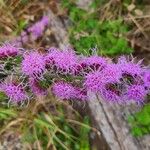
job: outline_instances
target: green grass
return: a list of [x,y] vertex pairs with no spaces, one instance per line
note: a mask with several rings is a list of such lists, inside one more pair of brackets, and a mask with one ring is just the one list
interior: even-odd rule
[[88,55],[92,53],[92,48],[96,48],[99,55],[104,55],[113,56],[119,54],[129,54],[132,52],[132,48],[130,48],[126,39],[125,36],[128,31],[128,26],[124,23],[122,19],[111,20],[102,22],[100,17],[99,14],[98,8],[101,3],[104,3],[101,1],[98,5],[98,2],[93,2],[91,6],[91,7],[95,8],[93,12],[87,12],[87,11],[77,7],[74,2],[69,1],[67,0],[63,0],[62,5],[62,6],[68,10],[69,20],[70,18],[71,24],[71,25],[69,29],[69,35],[71,44],[74,46],[75,50],[81,54]]
[[132,135],[136,137],[140,137],[150,133],[150,104],[146,104],[140,111],[132,115],[131,114],[128,118],[128,121],[131,127],[131,131]]
[[[38,148],[45,149],[49,149],[53,148],[59,150],[90,150],[89,139],[89,133],[91,129],[90,124],[89,118],[85,116],[86,117],[81,117],[76,111],[72,109],[73,108],[69,109],[66,107],[72,107],[68,105],[60,103],[55,100],[55,101],[52,100],[54,99],[49,97],[48,101],[45,98],[44,102],[32,101],[28,107],[26,108],[19,108],[19,106],[9,108],[1,106],[0,113],[0,122],[1,120],[0,134],[7,132],[11,130],[16,132],[20,134],[22,138],[22,143],[28,143],[32,149],[34,144],[38,150]],[[48,108],[52,105],[55,109],[53,111]],[[4,98],[2,94],[1,95],[1,102],[3,98]]]

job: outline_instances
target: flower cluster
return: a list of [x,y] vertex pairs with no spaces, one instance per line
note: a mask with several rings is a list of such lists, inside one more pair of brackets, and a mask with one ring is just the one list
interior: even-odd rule
[[21,32],[20,36],[19,36],[14,40],[10,43],[12,43],[16,45],[18,47],[19,47],[26,43],[30,41],[34,41],[36,40],[43,35],[43,33],[48,25],[49,25],[49,20],[48,16],[44,16],[40,19],[42,20],[40,20],[25,30],[26,31]]
[[[117,62],[114,62],[110,59],[95,55],[87,57],[76,55],[75,51],[69,48],[63,50],[59,50],[58,48],[53,47],[49,49],[44,53],[41,53],[37,51],[30,51],[26,52],[22,55],[22,59],[20,67],[20,72],[19,76],[22,76],[24,80],[22,81],[26,87],[21,86],[14,81],[10,83],[5,84],[1,83],[0,90],[6,94],[10,100],[16,103],[21,102],[28,98],[28,93],[32,94],[36,96],[41,95],[46,95],[50,89],[55,96],[60,99],[65,100],[82,100],[80,101],[88,100],[87,92],[90,91],[99,95],[108,102],[120,103],[124,103],[135,102],[139,104],[143,103],[146,99],[150,91],[150,70],[142,65],[141,61],[136,63],[134,58],[130,59],[123,56],[119,57]],[[19,53],[17,48],[11,45],[5,45],[0,48],[0,53],[2,58],[8,56],[15,57]],[[44,17],[43,22],[46,26],[48,22]]]
[[36,77],[41,76],[45,69],[45,64],[44,57],[43,55],[38,53],[39,52],[31,52],[29,53],[24,55],[24,59],[23,59],[22,63],[21,67],[22,65],[22,71],[25,75],[30,76],[34,76]]
[[21,85],[17,85],[16,83],[6,83],[2,85],[1,86],[1,91],[5,93],[9,98],[11,102],[16,103],[24,101],[28,99],[28,96],[25,91]]
[[9,57],[13,57],[17,55],[18,55],[19,51],[19,49],[15,47],[15,46],[8,43],[3,44],[0,48],[0,59]]
[[55,96],[63,100],[70,100],[68,99],[72,100],[70,99],[74,100],[72,99],[81,100],[86,100],[87,98],[86,92],[84,90],[80,90],[82,89],[76,87],[69,83],[60,81],[61,82],[54,83],[52,87],[52,91],[54,95],[55,93]]
[[31,39],[34,40],[35,40],[42,36],[43,33],[45,29],[45,27],[47,27],[49,23],[49,20],[47,16],[43,16],[43,18],[38,22],[37,22],[32,26],[27,29],[27,30],[31,35]]

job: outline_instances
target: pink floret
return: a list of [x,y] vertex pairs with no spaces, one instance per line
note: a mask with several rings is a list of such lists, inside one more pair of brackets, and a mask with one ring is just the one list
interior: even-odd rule
[[138,103],[140,103],[141,101],[141,103],[145,100],[147,93],[147,91],[146,91],[144,86],[138,85],[133,85],[129,87],[128,88],[126,94],[127,101],[128,100],[132,100]]
[[83,69],[85,68],[89,68],[89,67],[94,70],[99,70],[97,69],[102,70],[107,64],[107,60],[105,58],[98,56],[89,56],[91,57],[86,57],[82,59],[84,60],[81,60],[81,67],[82,65]]
[[27,99],[28,97],[25,91],[22,86],[12,83],[6,83],[8,84],[3,84],[1,87],[1,91],[2,91],[7,95],[11,102],[16,103],[21,102]]
[[45,64],[44,57],[43,55],[38,53],[39,52],[30,52],[30,53],[25,55],[23,60],[22,63],[22,71],[25,75],[32,76],[38,76],[42,75],[42,74],[45,70]]
[[76,90],[71,84],[63,82],[59,82],[55,83],[52,87],[52,91],[55,96],[63,100],[67,100],[74,99],[76,96]]
[[29,78],[29,85],[31,89],[31,90],[36,96],[45,95],[47,94],[47,89],[42,88],[39,83],[39,81],[37,81],[37,80],[33,78]]
[[0,48],[0,58],[13,57],[17,55],[18,55],[19,51],[18,48],[11,44],[7,43],[8,44],[3,44]]

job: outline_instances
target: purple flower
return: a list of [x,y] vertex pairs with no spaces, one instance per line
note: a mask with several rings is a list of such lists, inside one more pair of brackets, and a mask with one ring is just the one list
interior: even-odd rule
[[35,40],[41,36],[42,36],[42,35],[44,31],[46,26],[48,25],[49,21],[48,17],[46,16],[44,16],[40,21],[35,23],[34,25],[29,28],[28,27],[28,32],[30,32],[32,40]]
[[103,80],[105,80],[105,83],[114,83],[119,82],[120,78],[121,80],[122,74],[122,73],[120,69],[117,64],[108,64],[102,71],[101,73],[103,77]]
[[10,42],[12,43],[16,46],[19,47],[23,45],[21,44],[24,44],[28,42],[29,40],[30,42],[30,37],[31,35],[31,40],[35,40],[42,36],[45,29],[48,25],[49,24],[49,20],[48,16],[43,16],[42,19],[34,24],[25,31],[21,32],[20,36],[16,37],[13,41]]
[[21,85],[18,85],[14,83],[9,83],[1,85],[1,91],[2,91],[7,95],[11,102],[16,103],[21,102],[27,99],[28,99],[28,97],[25,91]]
[[109,89],[107,89],[103,88],[101,94],[101,95],[103,98],[105,100],[109,102],[113,102],[118,103],[122,100],[122,96],[121,98],[116,92]]
[[13,40],[9,42],[17,47],[23,47],[21,46],[29,41],[29,37],[27,33],[24,31],[22,32],[21,32],[20,36],[17,37]]
[[22,63],[22,72],[26,75],[34,77],[32,76],[36,76],[35,77],[42,75],[42,74],[45,70],[45,62],[44,57],[43,55],[38,53],[39,52],[30,52],[30,53],[25,55],[23,60]]
[[76,88],[76,92],[75,99],[83,101],[87,100],[87,91],[84,89]]
[[101,91],[105,84],[110,83],[114,83],[118,82],[121,77],[121,72],[117,66],[118,65],[110,64],[108,66],[107,64],[107,68],[106,66],[102,71],[97,71],[89,73],[85,76],[84,86],[85,86],[87,90],[89,90],[93,92],[101,92]]
[[63,73],[64,74],[75,74],[77,63],[78,65],[78,59],[74,52],[70,50],[71,51],[67,50],[63,50],[65,51],[60,51],[55,55],[54,60],[55,65],[58,71]]
[[53,67],[55,65],[55,61],[54,61],[56,56],[57,58],[60,53],[60,50],[54,47],[52,47],[47,51],[49,52],[45,55],[44,60],[45,58],[46,67],[49,68]]
[[42,88],[39,83],[39,81],[31,77],[30,79],[29,77],[29,85],[31,89],[31,90],[34,94],[38,96],[41,95],[46,95],[47,93],[47,89]]
[[47,16],[43,16],[40,22],[43,22],[41,23],[45,26],[48,26],[49,24],[49,17]]
[[122,84],[118,83],[112,84],[114,83],[109,83],[105,85],[101,91],[101,94],[102,96],[106,101],[119,103],[122,102],[123,98],[122,99],[122,95],[125,90],[125,88]]
[[85,77],[84,85],[86,89],[91,91],[95,93],[100,92],[105,83],[105,80],[102,75],[101,72],[97,71],[96,72],[92,72],[88,73]]
[[24,43],[28,42],[29,38],[26,32],[23,31],[20,36],[20,41]]
[[127,100],[132,100],[137,102],[138,103],[142,102],[141,103],[145,100],[145,99],[147,95],[147,90],[145,90],[145,87],[141,85],[131,85],[133,86],[129,86],[127,89],[127,91],[125,95],[125,96]]
[[63,100],[67,100],[74,99],[76,96],[76,90],[71,84],[63,82],[56,82],[58,83],[54,83],[54,85],[52,87],[52,93],[57,97]]
[[150,88],[150,71],[149,70],[145,72],[143,77],[144,83],[146,87]]
[[122,71],[123,74],[127,74],[133,76],[131,77],[139,76],[143,73],[143,69],[141,65],[141,61],[137,62],[139,63],[134,63],[134,59],[130,61],[128,60],[123,56],[119,58],[118,61],[118,65]]
[[8,43],[4,44],[0,47],[0,58],[13,57],[17,55],[18,55],[19,51],[20,50],[13,45]]
[[81,60],[81,67],[82,65],[83,69],[88,68],[90,68],[94,70],[98,70],[99,69],[100,70],[104,68],[107,64],[107,60],[105,58],[98,56],[92,56],[88,57],[82,59],[84,60]]

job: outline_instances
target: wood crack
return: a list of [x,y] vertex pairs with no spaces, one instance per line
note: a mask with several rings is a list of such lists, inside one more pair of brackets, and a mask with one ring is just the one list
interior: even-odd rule
[[100,101],[98,97],[97,97],[100,105],[101,105],[103,111],[108,123],[109,123],[110,127],[111,128],[113,132],[117,142],[120,148],[120,150],[125,150],[125,148],[123,148],[121,143],[120,142],[116,132],[115,131],[115,130],[112,125],[109,119],[109,117],[108,117],[103,105]]

